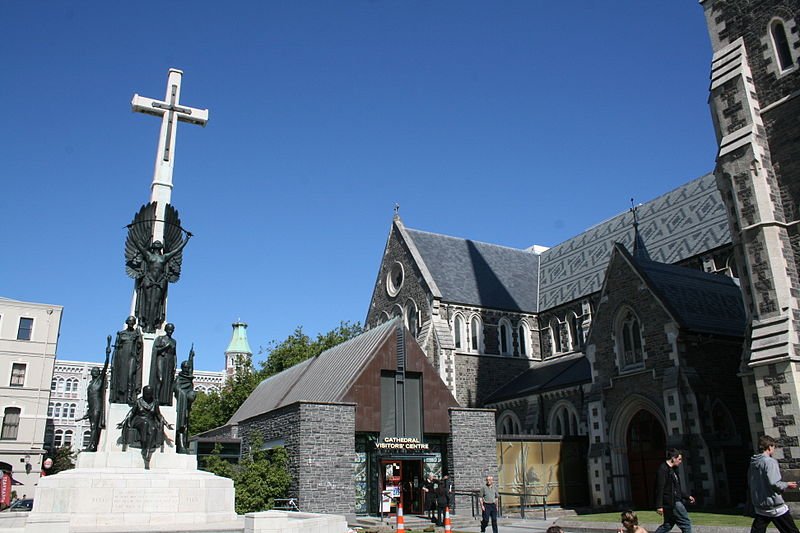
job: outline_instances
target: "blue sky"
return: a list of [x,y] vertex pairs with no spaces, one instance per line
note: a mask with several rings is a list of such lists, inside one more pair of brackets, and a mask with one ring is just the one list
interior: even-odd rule
[[175,323],[181,359],[195,342],[198,369],[222,369],[233,320],[245,320],[253,349],[286,336],[299,324],[311,335],[334,328],[341,320],[364,321],[396,203],[407,227],[517,247],[554,245],[628,208],[631,196],[645,202],[713,169],[716,145],[707,103],[710,50],[702,9],[695,0],[634,0],[557,2],[533,1],[458,1],[72,2],[0,1],[0,56],[3,65],[0,175],[4,192],[0,198],[0,296],[65,306],[57,355],[61,359],[100,360],[106,336],[124,326],[133,286],[124,269],[124,227],[148,198],[160,120],[130,111],[133,93],[163,99],[168,68],[183,69],[182,103],[211,110],[208,127],[179,125],[172,201],[194,238],[185,250],[182,279],[170,287],[169,320]]

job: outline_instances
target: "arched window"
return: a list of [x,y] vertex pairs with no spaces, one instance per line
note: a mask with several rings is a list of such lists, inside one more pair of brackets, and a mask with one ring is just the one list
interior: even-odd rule
[[573,406],[565,401],[557,404],[550,416],[549,431],[551,435],[575,436],[579,434],[579,425],[577,412]]
[[67,430],[64,432],[63,445],[64,446],[71,446],[73,438],[73,431],[71,430]]
[[60,377],[59,376],[57,383],[56,392],[63,393],[65,389],[65,382],[64,378]]
[[466,325],[463,317],[459,314],[456,314],[453,323],[453,332],[456,350],[461,350],[465,348],[466,340]]
[[641,333],[641,327],[638,318],[631,309],[625,308],[620,313],[616,330],[617,340],[617,344],[621,358],[621,370],[627,370],[637,368],[643,366],[643,345]]
[[418,333],[418,323],[419,319],[417,306],[414,301],[409,299],[406,303],[405,309],[406,325],[408,329],[412,336],[416,337]]
[[62,447],[63,443],[63,430],[59,429],[55,431],[53,441],[53,447],[58,448]]
[[69,407],[69,411],[68,418],[70,419],[74,419],[75,417],[75,413],[77,406],[75,403],[71,403]]
[[53,418],[60,418],[61,416],[61,405],[63,405],[59,402],[57,402],[54,407],[53,414]]
[[69,392],[76,393],[78,392],[78,388],[79,382],[77,378],[71,378],[67,380],[67,391]]
[[403,317],[403,312],[402,308],[398,305],[393,305],[392,310],[391,318]]
[[55,392],[57,389],[57,379],[55,378],[53,378],[51,382],[51,391]]
[[583,319],[575,313],[571,313],[569,317],[570,325],[570,335],[571,349],[577,351],[582,349],[584,344],[582,323],[583,325]]
[[557,318],[553,318],[550,322],[550,330],[551,350],[551,354],[554,355],[563,351],[561,339],[561,333],[560,324]]
[[51,401],[48,405],[47,417],[52,419],[53,415],[54,403],[52,402]]
[[499,321],[498,330],[499,351],[501,355],[511,355],[513,352],[512,328],[510,322],[504,318]]
[[515,413],[508,411],[500,416],[497,423],[497,435],[518,435],[522,433],[519,420]]
[[92,431],[88,430],[83,433],[82,447],[85,448],[89,446],[91,436],[91,432]]
[[528,325],[525,321],[521,321],[518,327],[519,347],[519,355],[527,358],[530,354],[530,329]]
[[482,323],[479,317],[476,314],[470,321],[470,349],[472,352],[479,353],[483,351],[483,332]]
[[787,35],[783,21],[779,19],[774,19],[770,25],[770,32],[778,64],[781,72],[793,67],[793,60],[790,46],[787,37]]
[[0,429],[0,439],[7,440],[16,440],[17,438],[20,420],[21,409],[16,407],[5,407],[2,425],[2,429]]
[[377,323],[381,324],[389,321],[390,317],[389,315],[386,311],[382,311],[380,315],[379,322]]

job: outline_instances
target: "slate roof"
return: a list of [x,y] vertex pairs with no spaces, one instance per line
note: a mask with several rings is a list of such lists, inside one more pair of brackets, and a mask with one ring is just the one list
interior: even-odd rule
[[[684,185],[638,207],[639,229],[652,259],[664,263],[675,263],[703,252],[728,244],[731,240],[725,208],[713,174],[707,174]],[[595,226],[575,237],[542,252],[539,291],[539,308],[545,310],[567,303],[600,290],[615,241],[621,242],[630,250],[633,246],[633,214],[625,212]]]
[[575,356],[542,362],[530,368],[513,380],[490,395],[484,403],[488,405],[506,400],[543,392],[591,382],[591,370],[589,362],[583,354],[576,354]]
[[695,269],[634,258],[625,250],[623,252],[642,275],[648,285],[682,327],[693,332],[738,337],[742,337],[745,333],[746,315],[740,287],[731,277],[718,274],[711,274]]
[[372,354],[401,321],[398,317],[367,331],[356,337],[327,350],[315,357],[302,362],[262,381],[233,415],[227,424],[230,425],[299,401],[320,402],[338,402],[349,389],[351,384],[360,375],[360,370]]
[[537,297],[539,256],[530,251],[437,234],[406,228],[406,232],[412,239],[441,293],[443,299],[450,302],[505,310],[531,312],[537,312]]

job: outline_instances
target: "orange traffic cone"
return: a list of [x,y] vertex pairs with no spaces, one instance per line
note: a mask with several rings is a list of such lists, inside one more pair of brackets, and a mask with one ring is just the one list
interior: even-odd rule
[[403,512],[402,503],[398,502],[397,512],[396,517],[397,522],[396,525],[396,533],[405,533]]
[[450,533],[451,531],[451,522],[449,510],[449,506],[445,508],[444,528],[444,532],[446,533]]

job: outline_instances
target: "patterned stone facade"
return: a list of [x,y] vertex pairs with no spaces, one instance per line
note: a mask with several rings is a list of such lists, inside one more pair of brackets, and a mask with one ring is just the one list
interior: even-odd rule
[[744,295],[752,317],[752,326],[742,362],[743,380],[753,442],[761,432],[779,437],[783,447],[775,457],[794,468],[800,455],[800,427],[797,423],[800,412],[800,377],[798,373],[800,314],[798,268],[800,249],[797,206],[800,199],[800,149],[796,141],[800,128],[800,67],[800,36],[797,17],[800,7],[799,1],[729,2],[707,0],[702,2],[714,51],[710,102],[720,146],[715,174],[728,209],[737,257],[743,267],[740,271]]
[[353,464],[355,453],[355,404],[320,404],[300,402],[240,423],[238,430],[241,437],[243,450],[249,449],[253,434],[257,433],[267,446],[282,445],[287,449],[289,460],[289,469],[292,481],[289,491],[290,495],[298,498],[298,506],[306,512],[333,513],[354,513],[355,491],[353,483]]
[[[495,434],[495,410],[479,409],[450,408],[451,432],[447,442],[448,450],[448,456],[451,460],[450,470],[452,481],[459,492],[479,490],[485,477],[489,475],[497,476],[498,469],[497,460],[497,448]],[[470,509],[471,502],[468,496],[456,496],[456,509]]]

